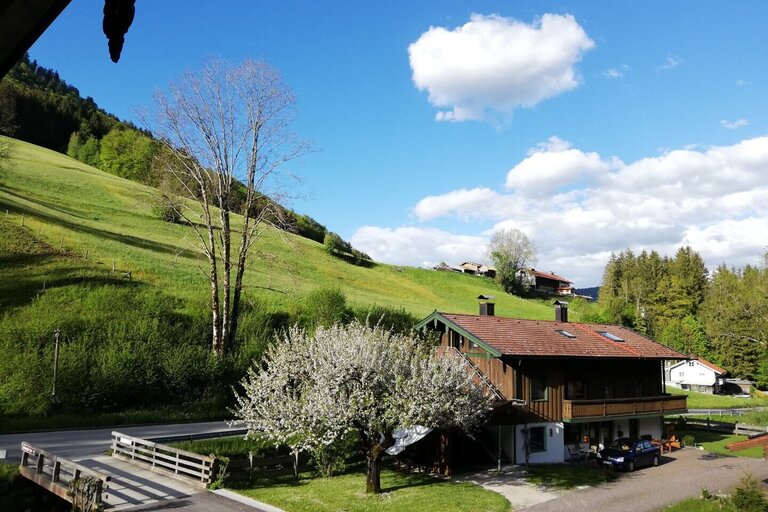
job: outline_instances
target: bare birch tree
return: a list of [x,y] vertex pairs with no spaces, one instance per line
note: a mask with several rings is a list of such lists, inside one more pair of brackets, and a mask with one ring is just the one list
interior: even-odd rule
[[[264,200],[278,175],[286,175],[284,164],[306,153],[308,145],[296,139],[290,129],[294,114],[294,98],[277,71],[264,62],[246,61],[236,66],[213,58],[198,71],[186,73],[155,97],[156,115],[152,128],[166,146],[164,168],[176,180],[183,195],[197,202],[194,209],[181,208],[179,216],[193,228],[200,249],[207,259],[206,275],[210,286],[210,306],[212,325],[212,348],[220,356],[229,348],[237,332],[239,310],[249,250],[269,223],[272,202]],[[243,214],[242,221],[232,214]]]
[[344,326],[319,327],[313,336],[295,327],[268,349],[263,370],[251,369],[242,383],[244,393],[237,397],[236,422],[278,444],[288,444],[295,452],[308,451],[337,441],[350,432],[357,432],[368,463],[366,489],[369,493],[381,493],[380,473],[383,456],[395,443],[394,433],[396,429],[415,427],[472,429],[480,423],[491,408],[492,398],[477,386],[461,361],[450,357],[436,357],[432,347],[410,337],[356,323]]

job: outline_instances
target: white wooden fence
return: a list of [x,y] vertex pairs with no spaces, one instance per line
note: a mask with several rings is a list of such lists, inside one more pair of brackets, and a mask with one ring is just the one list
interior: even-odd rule
[[211,482],[214,464],[216,460],[214,456],[206,456],[183,450],[113,431],[112,436],[112,455],[120,458],[166,474],[192,479],[200,485],[206,486]]

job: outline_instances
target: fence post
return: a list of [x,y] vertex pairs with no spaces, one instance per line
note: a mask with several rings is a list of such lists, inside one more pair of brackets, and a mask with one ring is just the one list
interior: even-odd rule
[[58,482],[60,478],[59,479],[60,475],[61,465],[60,461],[56,460],[54,463],[53,467],[52,482]]
[[44,456],[40,451],[37,455],[36,472],[38,474],[43,472],[44,462]]

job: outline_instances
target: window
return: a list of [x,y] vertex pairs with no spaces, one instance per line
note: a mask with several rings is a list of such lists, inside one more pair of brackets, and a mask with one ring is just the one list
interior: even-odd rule
[[556,332],[557,332],[564,336],[568,338],[576,338],[576,336],[568,331],[566,330],[556,330]]
[[613,341],[618,342],[622,342],[625,340],[624,339],[609,332],[605,331],[598,331],[598,333],[607,338]]
[[531,393],[531,401],[540,401],[547,400],[547,383],[545,377],[531,377],[530,381]]
[[568,399],[582,399],[586,397],[585,389],[585,385],[583,381],[567,381],[567,395]]
[[546,451],[546,442],[545,427],[541,426],[542,427],[533,427],[528,429],[528,445],[529,453],[541,452]]

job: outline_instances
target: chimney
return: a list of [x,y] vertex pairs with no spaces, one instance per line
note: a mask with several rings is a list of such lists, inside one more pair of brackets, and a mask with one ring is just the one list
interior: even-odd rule
[[484,295],[477,296],[480,301],[479,306],[479,316],[494,316],[495,312],[495,304],[493,300],[496,296]]
[[557,300],[553,303],[555,307],[555,320],[559,322],[568,323],[568,302]]

